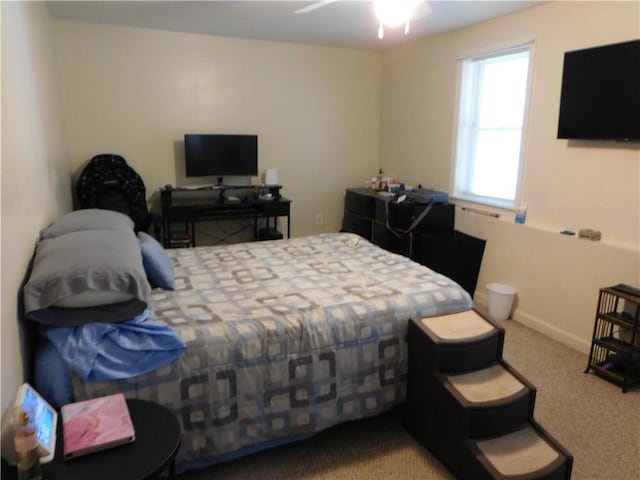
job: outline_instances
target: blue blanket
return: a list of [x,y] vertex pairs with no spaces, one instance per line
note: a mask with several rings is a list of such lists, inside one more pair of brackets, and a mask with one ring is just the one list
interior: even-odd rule
[[42,327],[42,333],[55,347],[67,364],[86,382],[95,382],[128,378],[152,371],[170,362],[182,353],[187,346],[177,333],[168,326],[146,320],[152,311],[148,307],[141,315],[129,321],[118,323],[90,323],[77,327]]

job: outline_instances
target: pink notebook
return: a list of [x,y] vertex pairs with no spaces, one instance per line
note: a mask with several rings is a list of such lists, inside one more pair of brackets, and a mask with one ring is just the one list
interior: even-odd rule
[[66,460],[132,442],[135,440],[135,432],[125,398],[122,393],[111,395],[65,405],[61,408],[63,434],[64,458]]

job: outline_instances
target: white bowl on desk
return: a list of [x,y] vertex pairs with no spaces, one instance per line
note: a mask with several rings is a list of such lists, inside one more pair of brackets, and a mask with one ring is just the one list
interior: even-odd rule
[[269,193],[265,193],[267,194],[262,194],[257,197],[260,198],[258,199],[268,201],[266,200],[271,200],[274,198],[273,194]]

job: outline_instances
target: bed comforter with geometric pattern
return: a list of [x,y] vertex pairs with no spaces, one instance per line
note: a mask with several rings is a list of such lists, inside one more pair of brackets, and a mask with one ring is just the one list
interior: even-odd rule
[[374,415],[400,404],[404,400],[407,365],[406,331],[409,318],[440,315],[469,309],[473,305],[468,294],[453,281],[404,257],[388,252],[353,234],[335,233],[285,240],[168,250],[175,266],[176,291],[154,290],[150,302],[154,310],[149,318],[175,328],[188,347],[178,359],[156,371],[125,380],[89,384],[73,377],[76,400],[122,391],[129,398],[152,400],[168,407],[177,415],[183,430],[182,446],[177,458],[178,469],[221,461],[255,448],[309,435],[342,422]]

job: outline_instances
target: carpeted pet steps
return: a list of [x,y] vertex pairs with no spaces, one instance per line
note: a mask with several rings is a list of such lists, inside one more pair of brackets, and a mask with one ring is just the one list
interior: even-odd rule
[[536,389],[501,357],[505,331],[500,326],[473,311],[450,315],[414,320],[410,322],[408,335],[409,355],[408,388],[405,406],[405,425],[418,441],[438,457],[459,479],[567,479],[571,477],[572,456],[533,419]]
[[537,431],[530,425],[513,432],[497,437],[475,442],[475,446],[486,460],[501,476],[506,478],[544,471],[557,464],[561,459],[561,454]]

